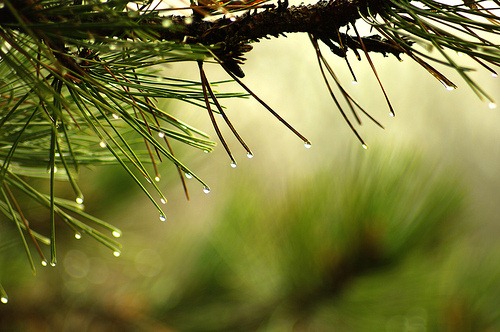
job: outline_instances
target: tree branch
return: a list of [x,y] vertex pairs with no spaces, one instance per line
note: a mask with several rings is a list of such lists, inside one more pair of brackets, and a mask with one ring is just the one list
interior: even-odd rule
[[[79,35],[82,39],[90,36],[135,38],[138,31],[154,31],[158,40],[202,45],[213,48],[213,53],[235,74],[240,77],[244,75],[238,65],[244,61],[242,55],[253,48],[248,44],[270,36],[278,37],[287,33],[303,32],[311,34],[326,43],[335,54],[344,57],[347,49],[362,49],[359,40],[344,33],[339,33],[339,29],[359,19],[361,14],[369,11],[372,15],[382,10],[386,3],[382,0],[352,0],[321,1],[312,5],[288,6],[288,2],[278,2],[277,6],[271,5],[262,10],[248,11],[240,16],[222,17],[213,21],[202,20],[196,11],[190,17],[178,16],[166,16],[139,14],[136,18],[130,19],[126,12],[118,13],[113,17],[104,11],[100,12],[95,10],[95,6],[77,5],[74,10],[66,10],[67,14],[51,15],[50,11],[45,11],[38,5],[29,0],[25,0],[14,3],[0,10],[0,25],[20,30],[31,29],[46,43],[53,44],[43,33],[44,31],[63,32],[71,31],[71,35]],[[402,52],[400,47],[381,38],[373,37],[364,37],[364,43],[370,52],[390,53],[397,56]],[[209,7],[197,6],[196,9]],[[22,17],[21,23],[16,17]]]

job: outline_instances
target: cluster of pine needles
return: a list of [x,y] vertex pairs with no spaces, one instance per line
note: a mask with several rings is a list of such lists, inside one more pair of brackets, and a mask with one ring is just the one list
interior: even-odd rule
[[[237,66],[244,65],[242,54],[251,50],[249,44],[259,38],[241,36],[241,54],[224,54],[224,43],[204,44],[196,41],[198,36],[185,35],[182,40],[165,38],[171,35],[181,35],[193,25],[203,26],[204,22],[224,22],[223,28],[236,22],[252,24],[252,15],[258,13],[287,14],[288,3],[274,4],[268,1],[223,1],[205,0],[180,7],[161,0],[130,1],[126,0],[0,0],[0,213],[17,228],[33,271],[36,262],[31,253],[33,247],[44,265],[56,265],[56,225],[64,224],[74,231],[75,237],[90,236],[111,249],[119,257],[121,247],[115,238],[121,235],[120,229],[84,212],[84,195],[78,186],[78,170],[85,165],[119,164],[150,199],[163,221],[167,219],[163,208],[167,200],[159,186],[161,175],[157,164],[163,161],[170,161],[178,172],[189,199],[185,177],[195,177],[207,193],[210,187],[174,154],[175,141],[210,153],[216,144],[206,133],[184,122],[158,106],[162,100],[173,99],[206,109],[215,131],[235,168],[237,161],[223,136],[214,114],[218,113],[250,157],[254,154],[229,119],[223,106],[222,99],[251,96],[310,148],[310,141],[248,87],[229,65],[228,58]],[[281,31],[307,33],[317,56],[319,67],[331,97],[362,146],[367,147],[354,124],[362,124],[357,110],[382,127],[346,90],[322,51],[323,46],[345,60],[355,81],[356,77],[347,56],[351,51],[359,60],[364,55],[377,79],[392,116],[396,114],[369,55],[373,52],[390,53],[414,60],[450,90],[457,86],[435,67],[452,67],[473,91],[492,108],[497,104],[470,76],[471,69],[457,63],[452,53],[460,53],[468,56],[494,76],[500,61],[498,1],[467,0],[448,3],[431,0],[385,0],[376,2],[358,1],[357,18],[327,35],[309,31]],[[203,67],[208,61],[217,64],[228,74],[228,81],[236,81],[243,90],[242,94],[217,92],[212,86],[223,87],[225,82],[210,82]],[[23,208],[34,204],[48,209],[50,224],[48,236],[37,232]],[[199,67],[200,80],[187,80],[168,76],[164,65],[190,61]],[[67,181],[75,194],[73,198],[57,196],[58,180]],[[369,24],[376,35],[362,37],[357,27],[360,21]],[[33,179],[46,179],[46,187],[33,184]],[[47,245],[51,250],[47,259],[40,244]],[[1,301],[7,303],[7,295],[0,285]],[[306,12],[316,5],[302,6]],[[329,2],[321,1],[317,4],[323,6]]]

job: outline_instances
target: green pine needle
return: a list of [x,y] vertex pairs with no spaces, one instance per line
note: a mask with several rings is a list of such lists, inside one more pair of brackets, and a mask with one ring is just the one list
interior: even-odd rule
[[[356,117],[353,105],[379,124],[350,97],[324,59],[317,41],[325,42],[334,53],[344,58],[349,48],[357,53],[361,48],[373,68],[369,52],[406,54],[450,89],[457,86],[430,64],[444,65],[454,69],[479,97],[488,101],[492,108],[495,104],[490,95],[470,77],[470,70],[457,62],[451,54],[459,51],[496,76],[495,68],[500,64],[500,46],[495,39],[500,34],[499,1],[466,0],[462,3],[448,4],[431,0],[337,1],[329,2],[321,1],[314,5],[290,7],[285,1],[275,5],[257,1],[248,5],[192,3],[192,17],[171,16],[166,1],[92,0],[0,0],[0,212],[17,227],[32,269],[35,265],[29,249],[32,242],[43,263],[47,263],[39,243],[50,246],[50,263],[56,264],[56,225],[61,221],[74,231],[77,238],[86,233],[119,255],[121,246],[112,238],[122,234],[118,229],[84,212],[82,206],[84,196],[78,184],[78,172],[81,165],[119,164],[151,201],[164,221],[166,217],[161,204],[167,200],[156,183],[159,176],[158,165],[163,159],[173,164],[179,172],[193,175],[205,189],[209,186],[176,156],[170,143],[174,141],[209,153],[216,145],[204,132],[187,124],[159,106],[161,100],[178,100],[191,107],[201,107],[220,114],[242,145],[250,151],[223,112],[219,101],[225,98],[238,98],[251,95],[309,146],[309,141],[257,96],[239,79],[242,75],[243,54],[251,50],[250,42],[291,32],[309,33],[322,70],[324,65]],[[227,82],[209,82],[203,72],[201,82],[169,77],[164,65],[181,62],[203,63],[211,60],[221,66],[247,93],[214,93],[211,87]],[[51,234],[43,235],[36,232],[23,214],[24,201],[16,197],[26,198],[49,210]],[[362,18],[378,32],[380,36],[351,36],[338,30]],[[68,180],[76,200],[69,201],[55,195],[58,180]],[[32,185],[32,180],[42,178],[48,182],[44,190]],[[8,299],[0,285],[0,299]],[[201,20],[205,15],[212,15],[213,21]],[[416,46],[423,44],[430,48],[423,50]],[[111,231],[111,238],[101,230]],[[329,87],[333,100],[338,101]],[[246,15],[235,16],[242,10]]]

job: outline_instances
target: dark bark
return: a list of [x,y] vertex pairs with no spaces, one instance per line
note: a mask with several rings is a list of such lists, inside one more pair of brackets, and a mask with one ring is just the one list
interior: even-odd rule
[[[320,1],[313,5],[288,6],[288,2],[280,2],[276,5],[267,5],[266,9],[250,10],[240,16],[222,17],[214,21],[202,20],[195,10],[191,17],[174,16],[164,17],[148,15],[139,15],[134,18],[124,16],[128,14],[123,12],[114,13],[111,18],[108,11],[97,12],[93,6],[74,6],[74,12],[80,15],[72,15],[72,6],[68,6],[66,15],[51,15],[50,10],[45,11],[40,3],[30,0],[12,1],[14,8],[7,6],[0,10],[0,26],[22,30],[29,26],[36,34],[40,26],[40,38],[50,45],[56,43],[47,39],[44,31],[53,31],[61,34],[70,33],[72,37],[79,35],[83,38],[90,36],[88,35],[125,38],[134,36],[138,30],[154,31],[160,40],[173,41],[189,44],[200,44],[213,48],[215,56],[231,71],[238,76],[244,76],[239,66],[244,60],[243,54],[251,50],[250,43],[271,36],[276,37],[290,33],[309,33],[326,44],[336,54],[343,57],[348,49],[356,50],[362,48],[359,38],[340,33],[339,29],[353,23],[360,18],[360,14],[369,12],[373,15],[381,11],[388,2],[384,0],[344,0]],[[368,52],[390,53],[398,56],[401,52],[401,48],[376,36],[362,37],[364,43]],[[165,20],[170,20],[168,28],[163,25]],[[85,15],[80,14],[87,11]],[[20,17],[23,23],[19,22]]]

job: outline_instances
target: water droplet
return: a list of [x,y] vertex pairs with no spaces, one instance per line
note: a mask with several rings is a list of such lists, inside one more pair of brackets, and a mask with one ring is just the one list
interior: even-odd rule
[[115,257],[119,257],[121,254],[121,252],[119,251],[114,251],[113,254]]
[[159,132],[158,135],[160,138],[164,138],[165,137],[165,133],[163,132]]
[[187,17],[184,19],[184,23],[187,25],[192,24],[193,20],[192,17]]
[[312,145],[311,144],[309,141],[305,141],[304,143],[304,147],[307,149],[310,149]]
[[84,201],[84,197],[82,196],[80,196],[75,199],[76,203],[81,205],[81,203],[82,205]]
[[160,181],[160,177],[158,176],[156,176],[155,179],[156,182],[159,182]]
[[497,106],[497,104],[493,102],[490,102],[488,105],[489,108],[491,109],[495,109]]
[[229,16],[229,19],[231,22],[235,22],[236,21],[236,17],[235,16],[231,16],[230,18]]
[[162,204],[166,204],[167,202],[168,201],[164,198],[161,198],[160,201]]
[[203,192],[206,194],[210,193],[211,189],[209,187],[205,186],[203,189]]
[[56,266],[56,262],[54,261],[53,260],[50,264],[51,267],[55,267]]
[[5,5],[3,1],[1,2],[0,3],[0,9],[4,8]]
[[172,20],[170,19],[163,19],[162,22],[162,27],[167,28],[171,26],[172,24]]
[[360,83],[356,80],[353,80],[352,83],[352,85],[357,85]]
[[366,144],[362,144],[363,149],[366,149],[364,150],[368,149],[368,146]]
[[119,115],[118,115],[114,113],[113,112],[112,117],[116,120],[120,119]]
[[109,49],[110,50],[112,51],[117,49],[117,45],[116,43],[112,43],[108,45]]
[[[7,304],[8,302],[8,298],[7,296],[3,296],[0,298],[0,302],[4,304]],[[2,4],[1,4],[2,6],[4,5]]]
[[79,232],[75,233],[74,237],[76,237],[74,238],[78,240],[81,239],[82,236],[81,233],[77,233]]
[[99,146],[102,148],[106,148],[107,146],[106,142],[102,141],[99,143]]
[[391,117],[395,117],[395,113],[391,112],[389,112],[389,116]]
[[456,88],[456,86],[451,86],[443,82],[441,83],[445,86],[446,90],[451,91],[455,90]]
[[122,234],[120,230],[116,230],[112,231],[112,233],[113,237],[117,238],[121,237]]
[[255,156],[250,152],[247,153],[247,158],[251,159],[252,158]]
[[236,168],[237,167],[237,163],[234,161],[233,160],[230,164],[230,165],[232,168]]
[[48,265],[47,260],[42,260],[41,263],[42,266],[47,266]]
[[185,173],[185,177],[188,179],[192,179],[193,177],[191,173]]
[[493,78],[497,78],[498,76],[499,75],[495,72],[494,72],[491,74]]
[[159,216],[159,218],[161,222],[165,222],[166,220],[166,216],[162,214]]

